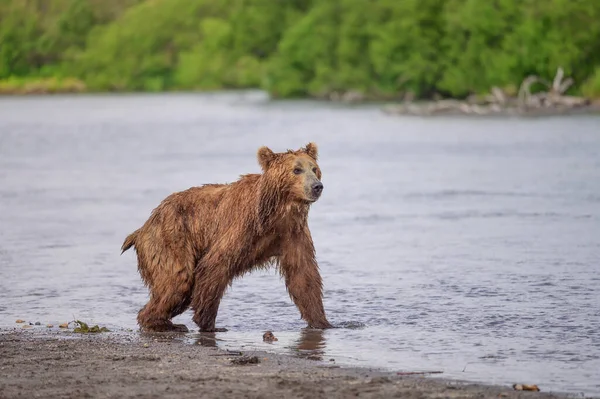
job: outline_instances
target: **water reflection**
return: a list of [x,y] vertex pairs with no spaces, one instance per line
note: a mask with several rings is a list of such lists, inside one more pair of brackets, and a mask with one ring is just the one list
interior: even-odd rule
[[200,332],[195,340],[194,344],[200,345],[206,347],[216,348],[217,346],[217,342],[216,333],[212,332]]
[[323,360],[323,356],[326,348],[326,341],[324,333],[324,330],[306,328],[301,331],[300,336],[290,348],[292,352],[295,356],[312,360]]
[[324,330],[306,328],[299,331],[299,336],[294,332],[287,332],[275,333],[279,340],[271,342],[259,339],[260,335],[257,333],[249,333],[245,332],[240,334],[234,332],[220,333],[209,333],[203,332],[187,335],[188,341],[193,344],[213,348],[221,347],[221,349],[228,350],[240,348],[247,350],[264,350],[269,351],[274,350],[278,352],[284,348],[294,356],[311,360],[323,360],[326,350],[326,336]]
[[184,339],[185,337],[184,333],[170,332],[149,332],[140,330],[139,332],[140,338],[160,342],[167,342],[180,341]]
[[218,348],[217,342],[219,340],[214,332],[183,333],[181,332],[153,332],[139,331],[139,337],[144,341],[167,342],[185,342],[190,344],[199,345],[206,347],[214,348]]

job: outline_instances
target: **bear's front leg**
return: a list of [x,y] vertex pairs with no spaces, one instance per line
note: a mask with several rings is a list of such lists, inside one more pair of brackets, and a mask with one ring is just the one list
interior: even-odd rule
[[224,294],[229,283],[229,274],[227,273],[226,264],[213,264],[202,262],[203,264],[197,269],[191,306],[194,311],[193,321],[198,325],[201,332],[223,332],[228,330],[224,328],[216,328],[215,323],[220,302]]
[[286,287],[291,298],[299,309],[302,318],[308,323],[309,327],[324,329],[333,327],[328,321],[325,314],[322,298],[322,282],[315,256],[314,246],[307,227],[302,234],[293,235],[290,239],[286,240],[282,250],[282,255],[279,260],[280,267],[280,271],[285,280]]

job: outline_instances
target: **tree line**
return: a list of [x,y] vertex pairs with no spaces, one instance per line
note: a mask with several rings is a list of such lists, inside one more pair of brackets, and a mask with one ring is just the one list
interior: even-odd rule
[[514,92],[525,76],[536,75],[550,80],[559,66],[577,82],[571,90],[578,94],[600,97],[600,1],[596,0],[3,0],[0,4],[0,88],[23,85],[33,81],[54,82],[59,90],[61,82],[79,81],[90,91],[130,91],[207,90],[237,88],[261,88],[278,97],[310,96],[325,97],[334,92],[356,92],[371,98],[397,98],[408,93],[418,98],[441,96],[458,98],[489,91],[493,85]]

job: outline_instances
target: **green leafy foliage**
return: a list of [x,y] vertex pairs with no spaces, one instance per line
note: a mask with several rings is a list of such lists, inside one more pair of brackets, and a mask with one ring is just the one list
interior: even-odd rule
[[591,0],[186,0],[4,0],[0,2],[0,85],[9,93],[15,85],[25,86],[25,82],[43,82],[60,90],[62,80],[69,78],[90,90],[204,90],[261,87],[275,96],[326,96],[333,92],[355,91],[374,98],[401,96],[409,92],[423,99],[438,94],[454,97],[485,93],[493,86],[515,89],[525,77],[533,74],[549,80],[560,65],[577,82],[571,92],[597,93],[600,59],[600,1]]
[[469,0],[450,0],[446,7],[446,33],[444,41],[448,49],[445,59],[444,74],[438,88],[455,96],[486,91],[493,85],[502,86],[519,83],[525,76],[533,74],[549,80],[561,65],[568,76],[572,76],[580,83],[593,72],[594,66],[600,64],[600,24],[600,3],[590,0],[549,0],[541,2],[534,0],[501,0],[491,1]]
[[582,86],[582,92],[585,96],[596,99],[600,99],[600,67],[598,67],[592,76],[586,80]]
[[74,328],[73,332],[78,333],[86,334],[89,333],[95,333],[110,332],[109,328],[104,327],[100,327],[97,325],[95,325],[91,327],[86,323],[76,319],[75,324],[78,326]]
[[12,77],[61,77],[63,64],[71,60],[74,54],[83,50],[86,45],[86,39],[91,30],[115,19],[126,9],[140,3],[141,0],[1,0],[0,4],[0,80]]
[[85,84],[80,80],[72,78],[63,78],[51,77],[47,78],[29,77],[11,77],[11,78],[0,80],[0,94],[39,94],[62,93],[73,93],[84,92],[86,89]]

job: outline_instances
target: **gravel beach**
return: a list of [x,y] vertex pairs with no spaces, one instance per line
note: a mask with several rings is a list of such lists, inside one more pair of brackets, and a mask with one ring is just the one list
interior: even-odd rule
[[340,367],[325,359],[317,361],[261,352],[231,352],[212,347],[210,338],[193,340],[180,335],[124,333],[76,334],[69,330],[38,328],[0,329],[0,398],[101,398],[111,397],[128,398],[221,398],[225,397],[246,398],[345,398],[349,397],[464,398],[564,398],[569,396],[538,392],[515,391],[512,387],[488,386],[414,375],[406,376],[364,368],[350,368]]

